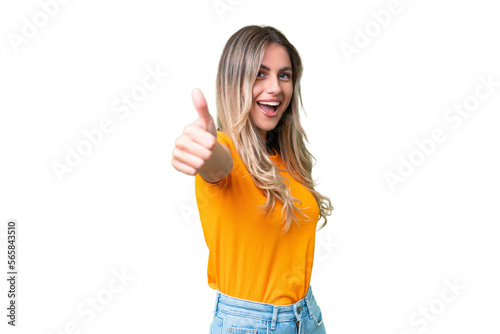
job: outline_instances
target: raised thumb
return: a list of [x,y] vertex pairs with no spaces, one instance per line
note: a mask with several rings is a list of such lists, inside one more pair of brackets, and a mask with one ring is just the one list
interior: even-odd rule
[[212,116],[210,114],[208,110],[207,103],[201,90],[197,88],[195,88],[192,92],[192,97],[195,108],[197,111],[199,115],[199,117],[206,129],[208,124],[212,121],[213,122]]

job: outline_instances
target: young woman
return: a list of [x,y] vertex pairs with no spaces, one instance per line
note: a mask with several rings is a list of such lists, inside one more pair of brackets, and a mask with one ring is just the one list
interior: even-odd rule
[[302,106],[300,84],[302,65],[298,52],[280,31],[270,26],[245,26],[229,38],[220,59],[217,76],[217,131],[201,91],[193,90],[193,101],[200,118],[184,128],[184,133],[177,139],[173,154],[172,165],[181,172],[195,176],[195,192],[205,239],[209,249],[208,270],[208,285],[216,291],[216,300],[210,333],[276,333],[325,333],[322,313],[316,302],[310,286],[317,223],[320,217],[325,219],[324,226],[333,209],[329,198],[315,191],[311,174],[313,157],[304,144],[307,138],[299,117],[299,105]]

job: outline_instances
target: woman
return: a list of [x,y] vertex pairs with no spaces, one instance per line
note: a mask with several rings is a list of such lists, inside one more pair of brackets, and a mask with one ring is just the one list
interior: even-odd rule
[[193,102],[199,114],[198,120],[185,127],[183,135],[178,138],[173,153],[172,165],[181,172],[195,176],[195,192],[205,239],[209,249],[208,272],[208,285],[216,291],[216,300],[210,333],[326,333],[321,311],[314,298],[310,285],[314,253],[316,226],[320,216],[325,219],[324,226],[333,209],[329,198],[315,191],[311,174],[313,157],[305,146],[306,135],[300,123],[299,110],[301,103],[300,82],[302,71],[301,59],[296,49],[281,32],[270,26],[245,26],[229,38],[220,59],[217,76],[217,131],[201,91],[193,90]]

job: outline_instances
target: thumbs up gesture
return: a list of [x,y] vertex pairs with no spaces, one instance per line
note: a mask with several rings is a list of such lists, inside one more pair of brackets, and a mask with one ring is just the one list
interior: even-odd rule
[[[217,134],[214,121],[208,110],[207,103],[202,93],[199,89],[195,89],[192,93],[193,102],[198,114],[198,119],[185,127],[182,135],[176,139],[173,155],[172,164],[177,170],[189,175],[196,175],[206,164],[207,160],[213,160],[214,150],[220,152],[221,148],[220,143],[217,142]],[[216,152],[216,158],[221,154]],[[212,163],[207,166],[211,167]]]
[[195,108],[197,110],[199,117],[197,121],[201,128],[207,132],[211,134],[217,139],[217,135],[215,127],[214,121],[208,110],[207,103],[200,89],[195,89],[192,93],[192,97]]

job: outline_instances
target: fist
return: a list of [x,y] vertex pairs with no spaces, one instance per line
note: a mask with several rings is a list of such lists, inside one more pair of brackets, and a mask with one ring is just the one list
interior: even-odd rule
[[192,97],[195,108],[198,114],[198,119],[185,127],[182,135],[176,139],[173,152],[172,165],[179,171],[189,175],[196,175],[204,165],[206,161],[210,159],[217,141],[217,133],[215,127],[214,121],[208,110],[206,101],[202,93],[198,88],[192,91]]

